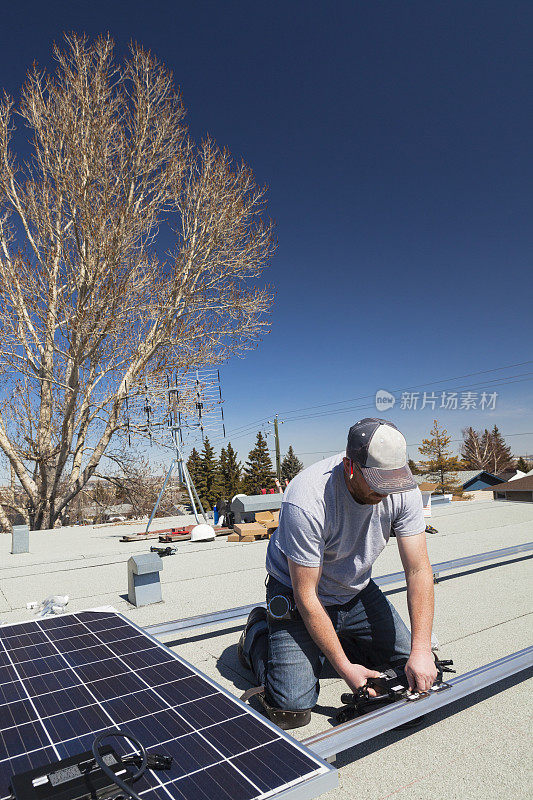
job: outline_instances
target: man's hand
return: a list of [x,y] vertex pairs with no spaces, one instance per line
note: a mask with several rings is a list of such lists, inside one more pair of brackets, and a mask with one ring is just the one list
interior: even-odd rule
[[[343,670],[342,676],[350,688],[353,693],[366,684],[368,678],[376,678],[380,677],[380,673],[374,670],[370,670],[359,664],[350,664],[347,668]],[[374,689],[369,688],[368,692],[370,696],[376,697],[377,693]]]
[[430,690],[437,677],[437,670],[432,652],[424,650],[422,651],[412,651],[405,668],[405,673],[407,677],[410,690],[416,690],[425,692]]

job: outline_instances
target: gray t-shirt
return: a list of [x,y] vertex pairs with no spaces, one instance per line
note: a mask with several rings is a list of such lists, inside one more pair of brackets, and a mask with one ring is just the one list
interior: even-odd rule
[[291,586],[287,557],[300,565],[323,568],[318,587],[318,598],[326,605],[345,603],[363,589],[370,581],[372,565],[386,545],[392,529],[398,537],[419,534],[425,530],[422,497],[418,488],[389,495],[376,505],[362,505],[354,500],[346,486],[342,462],[343,453],[314,464],[300,473],[291,481],[284,494],[281,510],[279,526],[270,539],[267,551],[266,571],[287,586]]

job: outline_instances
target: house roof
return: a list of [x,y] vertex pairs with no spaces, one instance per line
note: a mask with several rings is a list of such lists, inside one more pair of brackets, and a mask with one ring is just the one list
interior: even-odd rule
[[514,469],[507,469],[501,472],[496,476],[499,477],[503,480],[508,481],[515,478],[518,475],[519,478],[524,477],[525,473],[519,471],[519,470],[512,468]]
[[501,483],[483,490],[484,491],[499,491],[503,490],[511,492],[512,491],[516,491],[533,490],[533,475],[526,475],[525,477],[508,481],[503,483]]
[[83,508],[83,513],[90,516],[91,515],[103,514],[107,515],[112,514],[125,514],[133,512],[133,506],[130,504],[120,504],[118,505],[106,506],[90,505]]
[[493,478],[496,483],[503,482],[503,479],[496,475],[485,470],[482,470],[472,477],[466,480],[463,484],[463,488],[467,488],[468,484],[472,483],[474,480],[482,478],[482,476],[486,476],[486,478]]
[[[459,470],[448,474],[453,475],[453,480],[456,480],[463,485],[472,478],[476,476],[480,473],[480,470]],[[412,475],[418,485],[427,482],[432,482],[431,475],[427,473]]]
[[423,482],[418,484],[418,488],[422,491],[428,491],[432,492],[433,491],[437,488],[438,484],[439,483]]
[[[140,627],[264,601],[265,557],[268,539],[249,544],[227,542],[224,535],[211,542],[180,542],[177,556],[163,559],[162,588],[164,602],[137,607],[127,603],[127,560],[131,555],[148,552],[150,541],[119,542],[125,532],[143,532],[147,524],[139,521],[128,525],[76,526],[30,533],[30,553],[11,555],[11,536],[0,536],[0,621],[7,623],[34,618],[25,603],[57,593],[70,595],[67,612],[111,604]],[[404,732],[391,731],[357,746],[337,758],[342,786],[323,795],[319,800],[348,800],[356,797],[410,800],[433,797],[488,798],[514,800],[524,795],[524,765],[529,757],[528,720],[524,710],[532,694],[525,671],[483,695],[431,712],[420,727]],[[507,563],[491,563],[481,571],[468,569],[439,582],[436,587],[435,633],[441,640],[440,658],[453,658],[459,675],[524,648],[530,640],[529,606],[531,560],[511,558]],[[440,533],[426,537],[431,564],[528,542],[533,521],[533,503],[490,502],[463,502],[434,507],[430,521]],[[186,631],[161,636],[177,654],[237,696],[254,684],[252,674],[241,666],[236,651],[239,636],[227,623]],[[332,710],[339,707],[346,684],[332,673],[321,682],[321,694],[308,726],[288,731],[300,740],[330,727]],[[373,568],[375,577],[402,570],[396,539],[391,538]],[[405,587],[400,583],[387,596],[396,609],[408,621]],[[180,517],[158,519],[154,529],[182,525]],[[487,736],[487,720],[498,721],[497,736]],[[491,626],[487,626],[487,608],[491,609]]]

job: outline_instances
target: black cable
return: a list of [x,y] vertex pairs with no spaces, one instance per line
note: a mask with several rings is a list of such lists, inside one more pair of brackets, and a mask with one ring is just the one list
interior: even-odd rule
[[137,738],[127,731],[115,729],[108,729],[97,734],[92,745],[92,752],[95,760],[100,769],[120,788],[125,795],[135,800],[142,800],[135,790],[130,786],[121,778],[104,762],[99,749],[102,741],[107,738],[123,738],[134,744],[138,749],[142,759],[140,768],[130,778],[132,783],[138,780],[145,772],[147,768],[148,758],[146,750],[142,744]]

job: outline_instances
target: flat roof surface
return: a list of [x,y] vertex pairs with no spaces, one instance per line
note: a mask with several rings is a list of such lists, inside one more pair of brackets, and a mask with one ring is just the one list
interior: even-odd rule
[[[162,586],[164,602],[138,609],[127,603],[127,560],[132,553],[147,552],[155,540],[120,543],[122,534],[143,528],[138,522],[132,526],[89,526],[30,533],[30,554],[10,555],[11,535],[0,536],[0,623],[33,618],[25,603],[54,594],[71,596],[67,612],[110,604],[141,626],[263,601],[266,542],[228,543],[224,536],[207,543],[181,542],[177,554],[163,559]],[[430,715],[422,728],[409,732],[389,732],[341,754],[337,760],[340,786],[322,797],[343,800],[396,800],[474,798],[527,798],[531,779],[530,726],[532,680],[520,675],[456,703]],[[531,561],[528,554],[507,558],[503,564],[486,564],[442,576],[436,588],[435,631],[441,644],[440,657],[453,658],[459,675],[531,644]],[[455,502],[435,508],[429,521],[440,533],[426,536],[432,563],[533,541],[533,504],[488,499],[484,502]],[[236,652],[241,624],[227,623],[204,629],[186,631],[163,639],[177,652],[238,696],[251,685],[250,674],[239,665]],[[301,740],[330,727],[345,684],[338,677],[321,680],[321,694],[310,725],[292,732]],[[402,570],[395,539],[391,540],[373,567],[375,577]],[[399,584],[384,591],[403,617],[408,620],[405,589]],[[157,520],[154,528],[167,528],[179,520]]]

